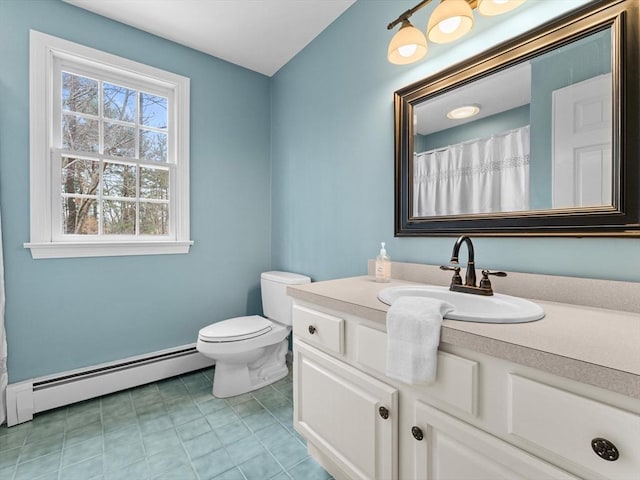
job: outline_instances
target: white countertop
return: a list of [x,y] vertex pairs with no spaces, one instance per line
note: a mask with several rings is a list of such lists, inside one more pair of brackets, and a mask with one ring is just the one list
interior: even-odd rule
[[[444,320],[441,335],[441,342],[463,347],[627,395],[640,399],[640,314],[599,308],[537,300],[532,300],[544,309],[545,317],[538,321],[516,324],[494,324]],[[292,297],[385,324],[388,306],[377,299],[377,294],[381,289],[398,285],[418,285],[413,282],[393,279],[390,283],[377,283],[372,276],[361,276],[288,287],[288,293]]]

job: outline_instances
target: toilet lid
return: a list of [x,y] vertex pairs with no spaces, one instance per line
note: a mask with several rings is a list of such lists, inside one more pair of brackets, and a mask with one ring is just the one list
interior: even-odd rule
[[199,330],[199,337],[202,341],[209,342],[232,342],[256,337],[262,335],[271,331],[271,322],[267,319],[257,315],[249,316],[237,317],[212,324]]

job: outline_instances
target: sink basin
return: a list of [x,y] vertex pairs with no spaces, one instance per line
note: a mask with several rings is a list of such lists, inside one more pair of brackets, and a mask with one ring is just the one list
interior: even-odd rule
[[419,296],[440,299],[453,305],[456,309],[444,315],[446,319],[486,323],[520,323],[538,320],[544,317],[544,311],[540,306],[528,300],[506,295],[498,294],[491,296],[484,296],[450,291],[447,287],[419,285],[415,286],[403,286],[389,287],[380,291],[378,295],[379,300],[390,306],[398,298],[405,296]]

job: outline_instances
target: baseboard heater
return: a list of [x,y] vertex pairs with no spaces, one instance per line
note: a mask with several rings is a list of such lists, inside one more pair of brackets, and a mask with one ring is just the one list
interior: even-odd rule
[[200,354],[192,344],[139,356],[50,376],[33,379],[8,385],[6,393],[7,407],[7,425],[10,426],[31,420],[34,414],[89,399],[189,372],[213,365],[215,361]]

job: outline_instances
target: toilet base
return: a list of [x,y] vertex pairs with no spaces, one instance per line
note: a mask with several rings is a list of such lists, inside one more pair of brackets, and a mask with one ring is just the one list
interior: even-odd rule
[[263,355],[253,362],[248,364],[231,362],[223,360],[216,360],[213,382],[213,395],[218,398],[226,398],[243,394],[271,384],[287,376],[288,370],[285,359],[288,346],[288,338],[277,344],[266,347]]

